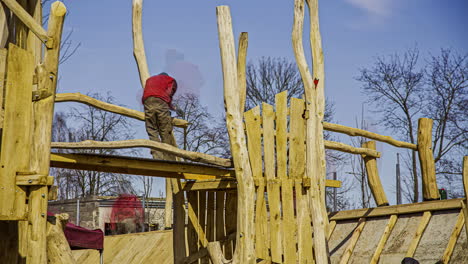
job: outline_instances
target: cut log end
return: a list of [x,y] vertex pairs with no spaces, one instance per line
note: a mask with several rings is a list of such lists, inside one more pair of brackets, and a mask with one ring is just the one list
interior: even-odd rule
[[67,9],[63,2],[57,1],[53,3],[52,3],[51,7],[51,11],[54,16],[56,16],[61,17],[65,15],[67,11]]

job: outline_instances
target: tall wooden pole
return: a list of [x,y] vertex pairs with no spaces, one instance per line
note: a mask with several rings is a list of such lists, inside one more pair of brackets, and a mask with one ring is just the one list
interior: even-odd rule
[[318,13],[318,5],[317,0],[310,0],[308,3],[310,13],[311,31],[311,45],[313,57],[314,74],[316,82],[315,85],[309,70],[304,53],[302,36],[303,32],[304,8],[304,0],[295,0],[294,19],[292,38],[294,51],[299,70],[304,84],[306,103],[307,118],[306,145],[306,174],[314,184],[308,190],[307,194],[310,200],[311,215],[313,226],[314,250],[316,263],[329,263],[329,257],[327,237],[328,231],[328,218],[326,210],[324,197],[325,189],[325,157],[322,127],[322,123],[324,111],[324,79],[323,58],[319,28]]
[[238,82],[235,47],[230,10],[228,6],[217,6],[217,13],[218,32],[224,84],[224,94],[226,114],[226,123],[230,140],[231,151],[233,158],[238,186],[238,201],[236,249],[233,258],[233,263],[255,263],[256,258],[254,248],[255,235],[254,214],[254,203],[255,188],[248,154],[240,104],[244,99],[239,99],[240,94],[240,89]]
[[428,118],[420,118],[418,121],[418,135],[417,142],[422,178],[422,184],[423,196],[424,200],[436,200],[440,198],[436,180],[435,165],[432,148],[432,130],[433,120]]
[[[62,2],[56,1],[51,6],[50,15],[47,34],[49,38],[53,39],[53,45],[45,50],[44,63],[37,67],[38,85],[38,90],[43,90],[48,97],[41,98],[33,103],[34,123],[34,128],[31,152],[31,171],[43,175],[49,175],[50,157],[50,149],[51,135],[54,106],[54,101],[58,76],[58,69],[61,39],[64,19],[66,12],[66,7]],[[46,263],[46,230],[47,212],[48,190],[48,186],[30,186],[29,205],[29,242],[27,263]]]

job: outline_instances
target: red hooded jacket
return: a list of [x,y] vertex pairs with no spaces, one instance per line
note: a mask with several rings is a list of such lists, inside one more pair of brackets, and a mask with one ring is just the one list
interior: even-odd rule
[[172,103],[172,99],[177,89],[177,83],[174,78],[163,74],[159,74],[161,75],[156,75],[151,77],[147,79],[142,100],[143,104],[148,97],[153,97],[160,98],[168,104],[172,110],[173,108]]

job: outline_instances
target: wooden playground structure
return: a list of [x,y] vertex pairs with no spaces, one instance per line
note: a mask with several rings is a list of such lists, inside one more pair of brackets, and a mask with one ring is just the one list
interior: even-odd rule
[[[55,199],[54,177],[49,175],[50,167],[110,172],[166,178],[166,227],[172,227],[172,263],[394,263],[400,255],[413,257],[424,244],[426,231],[433,221],[454,222],[447,234],[447,242],[434,244],[442,253],[434,257],[448,264],[454,255],[458,260],[467,261],[468,216],[467,204],[468,182],[468,160],[465,156],[463,175],[465,198],[439,201],[432,147],[432,120],[425,118],[419,120],[417,145],[363,130],[323,121],[325,105],[324,86],[325,81],[324,64],[318,16],[318,0],[295,0],[292,39],[295,57],[305,88],[303,99],[292,98],[288,104],[286,91],[276,95],[275,106],[264,103],[244,113],[246,90],[246,64],[248,36],[244,31],[239,38],[237,57],[229,6],[220,6],[216,8],[221,59],[223,71],[226,120],[230,141],[232,160],[180,149],[174,146],[143,139],[108,142],[85,141],[81,142],[51,142],[51,130],[55,102],[77,102],[139,120],[145,120],[142,112],[106,103],[78,93],[58,94],[56,90],[62,29],[66,12],[66,6],[60,1],[52,3],[47,30],[42,27],[42,8],[40,0],[0,0],[0,22],[0,118],[1,140],[0,165],[0,257],[3,263],[88,263],[74,257],[63,234],[62,224],[66,216],[47,217],[47,201]],[[325,148],[360,155],[364,159],[370,188],[377,208],[363,209],[328,213],[325,204],[325,187],[339,188],[342,182],[326,179]],[[423,203],[390,206],[378,173],[377,160],[382,154],[376,150],[376,141],[418,152],[421,166]],[[117,156],[53,153],[51,149],[134,148],[151,148],[177,156],[177,162]],[[142,34],[142,0],[133,0],[133,35],[134,51],[142,87],[150,76],[146,60]],[[369,138],[360,148],[342,143],[324,140],[322,130]],[[309,12],[311,54],[313,63],[311,73],[304,54],[303,41],[304,12]],[[391,262],[386,262],[385,258],[391,259],[389,245],[403,236],[408,243],[399,243],[400,247]],[[370,236],[360,236],[367,232],[379,233],[375,241],[366,243]],[[140,259],[127,259],[111,263],[145,263]],[[414,222],[415,232],[397,224]],[[187,121],[174,119],[174,126],[187,127]],[[167,244],[160,238],[169,236],[167,231],[158,237],[158,245]],[[143,251],[151,236],[140,235],[146,239],[139,248]],[[360,251],[358,244],[372,247],[366,251]],[[154,258],[146,261],[156,264],[157,254],[153,251]],[[114,238],[116,247],[126,243]]]

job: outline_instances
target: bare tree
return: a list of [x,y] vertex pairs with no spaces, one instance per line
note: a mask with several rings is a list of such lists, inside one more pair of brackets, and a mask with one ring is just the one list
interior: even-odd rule
[[[375,107],[375,112],[381,114],[380,124],[391,131],[402,139],[416,144],[416,122],[423,105],[422,90],[423,92],[424,75],[422,70],[417,67],[419,55],[419,50],[415,48],[407,51],[401,56],[396,54],[386,57],[377,57],[373,65],[369,68],[364,68],[360,70],[360,76],[356,79],[363,83],[363,90],[368,97],[368,102]],[[414,149],[411,154],[411,171],[413,186],[413,203],[419,200],[418,178],[416,156]]]
[[[53,126],[53,140],[62,141],[81,141],[85,140],[108,141],[130,139],[134,134],[131,123],[128,118],[89,106],[82,106],[78,108],[73,108],[66,114],[60,113],[56,114]],[[60,198],[70,198],[83,197],[91,195],[116,195],[122,193],[135,193],[132,181],[132,176],[117,174],[92,171],[72,170],[58,169],[53,172],[56,174],[57,183],[60,187]],[[75,152],[105,155],[110,155],[120,153],[131,153],[127,151],[103,149],[91,150],[75,150]],[[114,98],[109,94],[105,97],[98,94],[91,94],[92,97],[113,104]]]

